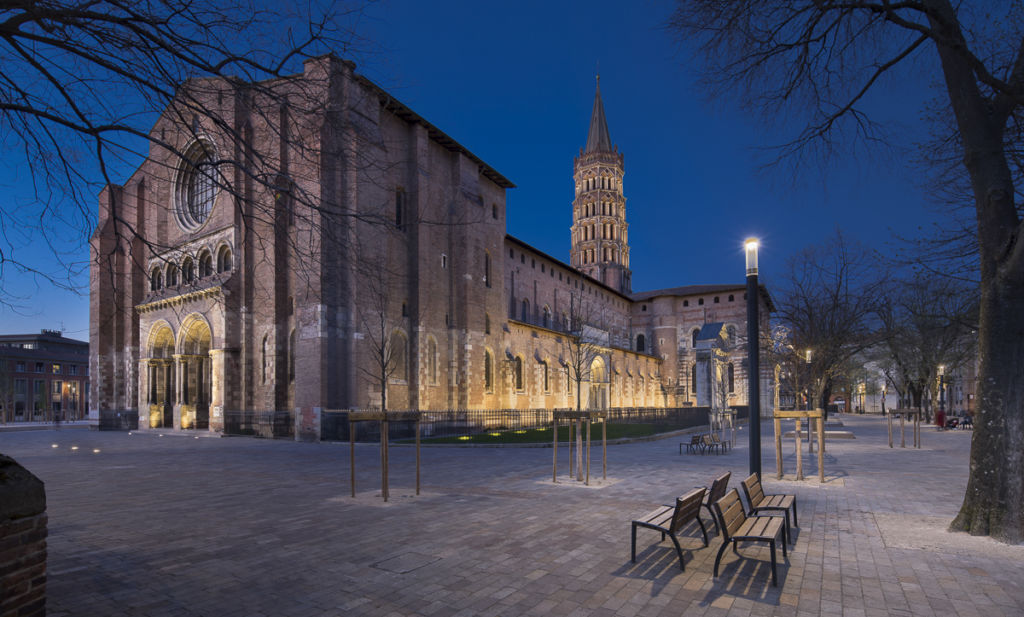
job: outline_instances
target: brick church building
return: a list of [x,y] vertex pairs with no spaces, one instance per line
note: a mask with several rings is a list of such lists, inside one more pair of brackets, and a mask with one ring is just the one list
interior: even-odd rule
[[[122,186],[107,186],[100,195],[99,222],[91,241],[90,419],[115,411],[138,411],[141,427],[223,431],[225,411],[289,410],[300,427],[312,427],[323,409],[380,407],[383,399],[388,409],[544,409],[708,405],[705,383],[712,373],[729,405],[746,404],[745,284],[695,285],[640,292],[632,291],[623,156],[612,143],[598,85],[585,146],[576,158],[568,264],[506,233],[506,191],[515,186],[503,175],[337,57],[308,60],[300,76],[259,85],[210,80],[192,82],[154,125],[149,156]],[[715,371],[698,370],[698,335],[713,324],[718,358]],[[762,375],[761,398],[768,410],[774,382],[769,369]],[[588,352],[581,373],[573,342],[586,339]],[[761,290],[762,331],[766,331],[771,298]],[[301,112],[280,103],[306,100]]]

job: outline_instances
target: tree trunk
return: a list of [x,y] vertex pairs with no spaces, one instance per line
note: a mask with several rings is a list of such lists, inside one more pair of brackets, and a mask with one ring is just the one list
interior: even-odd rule
[[1009,106],[997,96],[993,101],[983,95],[978,87],[973,67],[959,49],[967,47],[955,11],[948,0],[928,0],[929,23],[941,36],[936,45],[952,107],[963,144],[964,164],[970,176],[977,214],[981,278],[980,325],[978,333],[979,373],[979,402],[975,416],[969,480],[961,510],[949,527],[976,535],[988,535],[1013,544],[1024,540],[1024,396],[1024,380],[1020,379],[1020,368],[1024,362],[1024,247],[1021,243],[1021,225],[1014,200],[1014,183],[1002,142]]
[[576,451],[576,459],[577,481],[583,481],[583,457],[582,446],[583,448],[582,432],[583,422],[581,418],[577,418],[576,440],[577,444]]
[[962,507],[950,527],[954,530],[967,531],[974,535],[988,535],[1010,543],[1018,543],[1024,540],[1024,418],[1024,380],[1020,376],[1020,367],[1024,365],[1024,287],[1018,273],[1012,283],[1004,280],[983,284],[981,306],[981,326],[979,330],[979,353],[981,360],[978,403],[975,413],[970,462],[971,472]]

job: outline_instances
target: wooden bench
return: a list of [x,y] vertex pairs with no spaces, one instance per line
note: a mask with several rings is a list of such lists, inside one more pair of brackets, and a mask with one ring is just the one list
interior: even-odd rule
[[729,439],[722,440],[717,433],[711,433],[712,442],[718,445],[723,453],[731,448],[731,443]]
[[702,449],[702,436],[699,434],[692,435],[689,443],[680,442],[679,447],[679,453],[682,454],[682,450],[684,445],[686,446],[688,452],[692,453],[697,451],[697,449]]
[[764,495],[760,481],[756,474],[752,474],[742,482],[744,495],[749,505],[749,515],[757,515],[767,513],[781,512],[785,518],[787,534],[791,535],[789,516],[789,510],[792,509],[793,515],[792,525],[798,527],[796,504],[796,497],[792,495]]
[[703,535],[704,546],[708,546],[708,538],[706,530],[699,516],[699,512],[706,490],[702,487],[691,491],[683,496],[677,498],[675,506],[664,506],[647,514],[640,518],[632,521],[631,536],[631,561],[636,562],[636,533],[639,526],[661,532],[663,541],[666,534],[670,537],[674,544],[680,560],[681,569],[685,570],[682,550],[676,536],[683,526],[692,521],[696,520]]
[[771,560],[772,584],[778,587],[776,567],[776,543],[781,537],[783,556],[788,559],[786,549],[787,539],[786,530],[780,518],[772,516],[756,516],[748,517],[744,512],[738,491],[732,488],[724,497],[713,504],[718,524],[723,536],[722,545],[717,554],[714,569],[714,577],[718,576],[720,561],[727,546],[732,545],[734,553],[738,555],[737,546],[738,542],[765,542],[769,544]]
[[722,475],[714,479],[713,483],[707,493],[707,497],[702,501],[702,506],[708,509],[708,513],[715,525],[716,536],[719,532],[718,522],[711,508],[712,504],[724,497],[731,477],[731,472],[727,472]]
[[706,434],[701,437],[702,441],[703,451],[706,452],[709,450],[715,451],[717,449],[720,454],[722,446],[720,442],[716,443],[713,438],[711,434]]

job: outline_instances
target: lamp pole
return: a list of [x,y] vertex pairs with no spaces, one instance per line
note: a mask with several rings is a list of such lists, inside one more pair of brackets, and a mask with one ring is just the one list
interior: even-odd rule
[[939,377],[939,408],[937,416],[937,423],[940,430],[945,426],[945,381],[944,377],[945,369],[945,365],[939,365],[938,369]]
[[758,298],[759,294],[758,277],[758,238],[748,238],[744,243],[746,260],[748,355],[748,392],[749,440],[749,472],[761,478],[761,449],[759,373],[759,339]]

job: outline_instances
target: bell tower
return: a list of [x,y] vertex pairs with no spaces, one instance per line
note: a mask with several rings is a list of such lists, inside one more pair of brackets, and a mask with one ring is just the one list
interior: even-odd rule
[[571,227],[570,264],[580,271],[625,294],[631,293],[631,272],[629,268],[629,248],[623,189],[624,163],[623,155],[612,145],[605,117],[598,76],[593,108],[586,145],[574,160],[575,198],[573,202],[573,223]]

